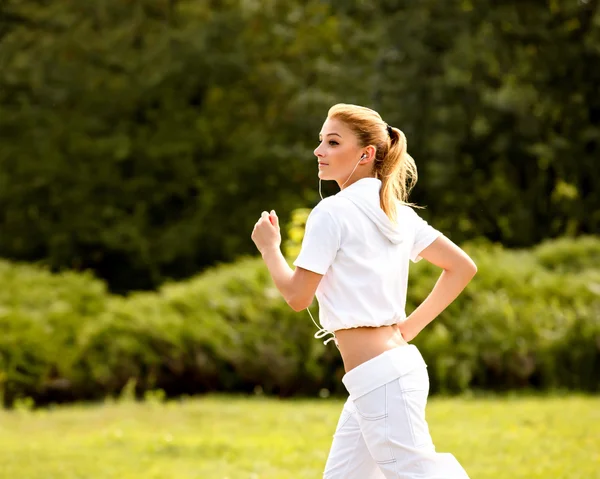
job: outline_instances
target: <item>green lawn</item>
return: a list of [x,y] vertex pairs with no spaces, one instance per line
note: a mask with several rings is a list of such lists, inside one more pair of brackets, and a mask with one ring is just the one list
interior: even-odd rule
[[[281,401],[269,399],[211,396],[180,402],[134,404],[130,403],[63,407],[52,410],[0,412],[0,479],[98,479],[102,478],[255,479],[320,478],[342,402],[334,399]],[[600,397],[569,396],[545,398],[431,399],[428,410],[428,420],[438,451],[453,452],[474,479],[591,479],[600,478]]]

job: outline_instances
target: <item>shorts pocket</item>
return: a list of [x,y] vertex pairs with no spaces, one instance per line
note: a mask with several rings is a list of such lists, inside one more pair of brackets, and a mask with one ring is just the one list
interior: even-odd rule
[[363,419],[373,421],[387,417],[387,402],[386,391],[387,385],[385,384],[354,400],[354,405],[357,412]]
[[414,447],[432,446],[431,437],[425,415],[427,401],[429,390],[429,381],[426,368],[418,368],[403,376],[398,379],[401,391],[402,400],[405,408],[406,419],[408,423],[412,441]]
[[379,464],[385,464],[393,462],[394,458],[392,452],[389,441],[389,431],[390,425],[389,421],[388,400],[388,395],[390,383],[378,387],[366,394],[354,400],[354,404],[356,410],[361,433],[363,437],[367,448],[373,460]]

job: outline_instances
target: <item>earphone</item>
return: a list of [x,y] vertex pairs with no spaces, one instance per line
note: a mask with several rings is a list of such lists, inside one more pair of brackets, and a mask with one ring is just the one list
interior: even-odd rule
[[341,190],[349,180],[353,174],[360,162],[367,157],[367,155],[366,153],[362,153],[364,154],[362,155],[357,163],[351,173],[347,179],[341,187]]

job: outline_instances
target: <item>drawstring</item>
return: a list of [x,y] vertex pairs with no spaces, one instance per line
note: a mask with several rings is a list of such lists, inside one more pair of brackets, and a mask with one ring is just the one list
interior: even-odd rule
[[327,343],[333,340],[337,348],[338,344],[337,346],[337,340],[334,332],[329,331],[324,328],[320,327],[315,321],[309,309],[307,307],[307,310],[311,318],[311,319],[315,325],[315,326],[320,329],[314,334],[315,339],[320,339],[330,334],[333,336],[329,338],[322,342],[325,346]]

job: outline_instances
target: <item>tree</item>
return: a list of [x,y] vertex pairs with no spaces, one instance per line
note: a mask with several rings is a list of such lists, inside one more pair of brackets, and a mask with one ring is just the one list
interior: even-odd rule
[[[68,1],[55,5],[12,1],[7,10],[11,16],[27,19],[6,33],[1,46],[4,68],[0,80],[3,139],[0,155],[0,255],[28,261],[43,260],[55,268],[93,269],[117,291],[153,287],[166,279],[186,276],[218,261],[226,261],[253,250],[249,234],[261,210],[277,206],[282,214],[307,201],[307,177],[313,165],[300,160],[311,156],[305,132],[314,135],[331,99],[315,82],[320,70],[327,70],[337,39],[337,22],[321,2],[220,2],[213,4],[107,0],[90,6]],[[47,29],[29,28],[49,21],[58,28]]]
[[420,2],[420,7],[408,8],[413,2],[395,2],[404,6],[388,14],[387,32],[396,55],[386,66],[387,88],[384,103],[389,115],[406,129],[411,147],[423,174],[416,192],[422,203],[430,204],[437,223],[459,240],[480,235],[514,246],[526,246],[562,234],[596,233],[600,231],[600,210],[599,206],[600,170],[598,163],[600,131],[600,99],[596,92],[600,79],[600,20],[598,1],[574,2],[553,0],[547,3],[513,1],[501,2]]

